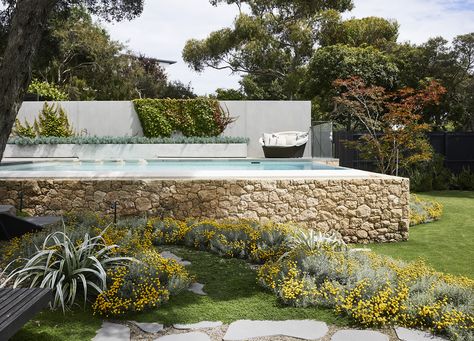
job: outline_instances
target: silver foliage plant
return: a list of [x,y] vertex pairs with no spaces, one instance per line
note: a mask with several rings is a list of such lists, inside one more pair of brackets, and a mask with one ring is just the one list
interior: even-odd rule
[[329,247],[335,251],[343,251],[347,249],[347,245],[340,236],[335,232],[330,233],[332,234],[324,233],[310,229],[305,229],[299,228],[295,230],[290,239],[290,246],[293,248],[299,248],[308,251],[314,251],[319,250],[325,247]]
[[[51,304],[52,309],[60,308],[64,311],[76,304],[81,296],[85,307],[88,298],[99,294],[106,290],[107,280],[107,270],[112,267],[129,263],[135,259],[127,257],[113,257],[113,251],[118,245],[106,245],[102,235],[91,237],[87,232],[84,236],[83,241],[73,241],[65,232],[59,231],[48,235],[40,247],[36,246],[37,250],[29,259],[20,259],[9,264],[4,271],[5,280],[1,283],[0,287],[31,287],[50,288],[53,292],[53,300]],[[10,266],[19,262],[22,264],[9,272]]]

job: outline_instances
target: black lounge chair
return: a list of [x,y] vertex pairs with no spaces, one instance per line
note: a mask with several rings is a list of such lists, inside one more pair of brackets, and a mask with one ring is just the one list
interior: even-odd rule
[[42,230],[42,225],[31,222],[25,219],[20,218],[12,215],[8,213],[0,213],[0,240],[8,240],[13,238],[18,237],[27,233],[37,232]]
[[17,289],[7,288],[0,288],[0,340],[7,340],[13,336],[19,330],[32,318],[39,312],[48,306],[48,305],[52,299],[52,293],[50,289],[44,288],[21,288]]

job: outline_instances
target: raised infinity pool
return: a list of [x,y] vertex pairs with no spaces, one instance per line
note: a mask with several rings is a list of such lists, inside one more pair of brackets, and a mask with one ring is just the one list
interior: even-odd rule
[[266,170],[270,171],[277,170],[344,170],[340,167],[336,167],[310,161],[286,161],[254,160],[149,160],[123,160],[118,161],[72,161],[36,162],[11,164],[0,167],[0,171],[14,171],[25,172],[48,171],[127,171],[158,172],[162,170]]
[[81,161],[61,161],[2,164],[0,168],[0,204],[22,205],[25,212],[36,215],[59,214],[75,211],[109,212],[112,203],[117,203],[119,215],[170,215],[180,219],[195,218],[240,218],[296,224],[325,231],[338,231],[347,242],[392,241],[405,240],[408,236],[409,206],[409,188],[408,179],[331,166],[307,160],[266,160],[262,159],[222,160],[196,160]]
[[237,160],[233,159],[225,160],[171,160],[164,160],[86,161],[66,161],[30,162],[3,164],[0,167],[0,178],[104,178],[234,178],[281,178],[336,177],[352,175],[357,176],[368,176],[370,173],[339,167],[332,166],[310,160],[277,160],[245,159]]

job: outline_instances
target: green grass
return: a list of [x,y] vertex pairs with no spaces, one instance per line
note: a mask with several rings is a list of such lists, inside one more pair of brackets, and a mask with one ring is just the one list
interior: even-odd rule
[[219,320],[227,323],[240,319],[267,319],[271,320],[288,319],[314,319],[323,320],[333,324],[341,324],[345,321],[339,318],[329,309],[311,308],[306,309],[289,307],[279,304],[275,296],[258,285],[255,271],[250,269],[248,263],[237,259],[224,259],[208,252],[196,251],[178,247],[164,247],[187,260],[191,261],[192,265],[187,267],[198,282],[205,284],[204,290],[209,296],[199,296],[189,292],[185,292],[170,299],[170,303],[157,310],[140,314],[133,318],[142,321],[159,321],[169,324],[179,322],[186,323],[207,320]]
[[474,279],[474,192],[451,191],[433,192],[418,195],[422,198],[434,199],[444,204],[444,212],[442,217],[439,221],[411,227],[409,241],[400,243],[380,244],[371,244],[370,247],[376,252],[407,261],[423,258],[437,270],[457,275],[463,275]]
[[46,311],[37,315],[20,330],[11,340],[12,341],[78,341],[89,340],[94,337],[96,330],[100,328],[101,320],[93,316],[92,311],[85,311],[69,312],[64,315],[59,312],[52,312]]

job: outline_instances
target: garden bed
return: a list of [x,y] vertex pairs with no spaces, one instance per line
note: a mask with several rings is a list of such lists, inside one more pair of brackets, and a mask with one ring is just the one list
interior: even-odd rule
[[7,145],[4,155],[5,158],[61,158],[96,159],[143,159],[166,158],[247,158],[247,144],[108,144],[94,145],[90,144],[86,145],[66,144],[53,145],[35,145],[29,146],[11,145]]
[[207,138],[200,137],[186,138],[153,138],[129,137],[82,137],[60,138],[48,137],[46,138],[16,138],[9,141],[4,153],[4,158],[58,158],[99,159],[143,159],[166,158],[243,158],[247,157],[247,140],[243,138],[215,137]]

